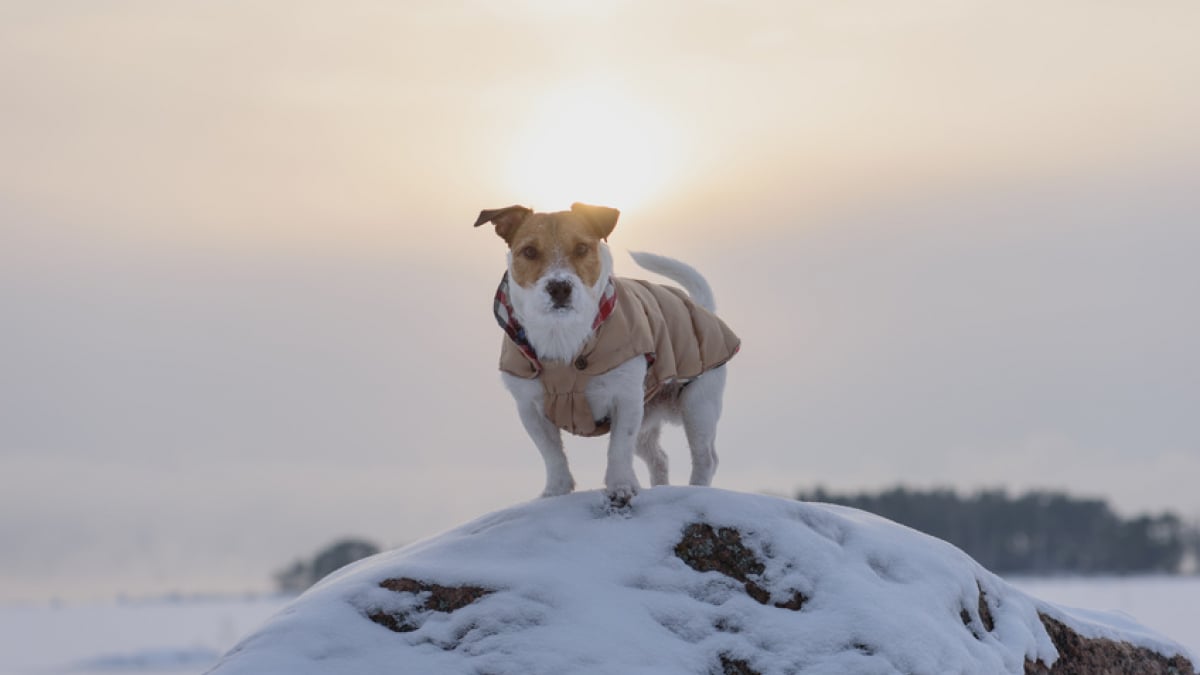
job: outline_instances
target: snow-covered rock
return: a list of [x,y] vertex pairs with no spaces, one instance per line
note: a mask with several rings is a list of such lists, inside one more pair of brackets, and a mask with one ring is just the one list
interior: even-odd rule
[[1196,658],[1179,645],[1119,615],[1083,613],[1036,600],[1010,586],[951,545],[870,514],[848,508],[703,488],[661,487],[643,491],[625,511],[613,511],[600,491],[533,501],[487,515],[442,535],[356,563],[321,581],[231,650],[210,672],[215,675],[392,674],[525,675],[579,673],[664,674],[751,673],[853,674],[1124,673],[1192,673]]

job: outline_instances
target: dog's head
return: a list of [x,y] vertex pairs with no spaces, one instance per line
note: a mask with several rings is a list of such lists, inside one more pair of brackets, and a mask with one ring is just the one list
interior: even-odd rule
[[482,211],[474,226],[490,222],[494,224],[496,232],[509,245],[509,268],[511,281],[522,289],[535,292],[541,296],[546,311],[565,314],[587,301],[592,289],[596,290],[594,299],[598,300],[611,268],[604,242],[615,227],[619,211],[612,208],[575,203],[569,211],[536,213],[525,207],[518,206]]
[[[496,233],[509,245],[508,263],[513,306],[521,321],[536,333],[540,327],[557,334],[564,331],[573,336],[589,332],[612,268],[611,256],[604,242],[615,227],[619,213],[617,209],[576,203],[567,211],[536,213],[521,205],[481,212],[474,226],[493,223]],[[542,352],[548,345],[536,345]]]

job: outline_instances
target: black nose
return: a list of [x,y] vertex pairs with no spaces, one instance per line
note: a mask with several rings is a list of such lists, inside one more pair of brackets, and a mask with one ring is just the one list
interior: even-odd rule
[[565,306],[569,302],[572,289],[570,282],[559,280],[551,280],[546,285],[546,290],[552,300],[554,306],[559,307]]

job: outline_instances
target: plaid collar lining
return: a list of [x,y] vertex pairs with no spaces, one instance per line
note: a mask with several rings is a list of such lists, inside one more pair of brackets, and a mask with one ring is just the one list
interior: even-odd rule
[[[497,289],[494,301],[494,314],[499,325],[520,350],[532,363],[538,373],[543,369],[533,347],[529,341],[524,327],[517,321],[511,302],[509,290],[509,274],[505,272]],[[593,322],[592,331],[596,330],[609,318],[616,306],[617,290],[613,277],[610,275],[600,300],[597,314]]]

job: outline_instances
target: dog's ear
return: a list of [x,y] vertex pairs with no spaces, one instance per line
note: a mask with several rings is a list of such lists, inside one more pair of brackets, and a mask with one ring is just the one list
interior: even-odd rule
[[571,209],[573,213],[582,217],[594,230],[600,238],[606,240],[615,227],[619,214],[619,210],[609,207],[588,205],[579,202],[572,204]]
[[512,237],[519,225],[531,214],[532,210],[523,206],[516,205],[503,208],[482,211],[473,226],[477,227],[488,222],[494,223],[496,233],[507,242],[511,243]]

